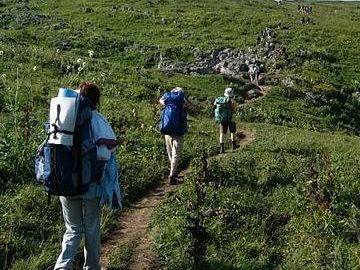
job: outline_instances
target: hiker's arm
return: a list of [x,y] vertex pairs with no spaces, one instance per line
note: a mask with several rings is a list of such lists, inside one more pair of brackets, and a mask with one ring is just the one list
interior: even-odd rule
[[160,100],[159,98],[159,103],[163,106],[165,106],[165,99],[163,96]]
[[230,108],[232,112],[235,112],[239,106],[238,105],[234,100],[231,100],[230,104]]
[[197,109],[195,105],[189,101],[187,97],[185,97],[184,100],[184,108],[185,108],[191,112],[193,113],[197,111]]
[[217,104],[216,100],[215,100],[212,107],[213,111],[215,111]]

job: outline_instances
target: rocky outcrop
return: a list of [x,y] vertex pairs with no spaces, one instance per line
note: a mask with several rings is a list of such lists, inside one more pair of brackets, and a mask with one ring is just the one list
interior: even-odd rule
[[241,76],[248,71],[248,63],[251,62],[259,61],[258,56],[251,50],[246,52],[229,48],[221,49],[214,49],[202,52],[196,47],[193,51],[193,55],[196,61],[192,62],[178,62],[168,59],[165,54],[161,54],[158,68],[166,72],[177,72],[187,74],[197,74],[201,75],[210,74],[222,74],[234,77]]
[[[160,55],[160,60],[158,64],[158,68],[165,72],[176,72],[186,74],[196,74],[200,75],[211,74],[221,74],[237,78],[241,77],[248,78],[248,71],[251,66],[256,65],[259,75],[268,71],[272,71],[276,72],[284,67],[276,64],[278,58],[287,59],[286,48],[276,43],[274,30],[268,27],[263,31],[261,31],[257,39],[256,45],[248,48],[244,50],[240,50],[231,48],[211,49],[212,50],[202,51],[198,48],[194,48],[192,52],[195,61],[191,62],[179,62],[172,60],[164,51]],[[272,65],[267,65],[269,61]]]

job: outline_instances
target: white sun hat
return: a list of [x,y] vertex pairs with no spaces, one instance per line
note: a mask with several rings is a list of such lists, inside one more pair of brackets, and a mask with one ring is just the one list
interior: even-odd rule
[[184,92],[183,88],[179,87],[176,87],[172,89],[171,92]]
[[230,98],[234,96],[234,93],[232,88],[226,88],[224,92],[224,96],[226,97],[230,97]]

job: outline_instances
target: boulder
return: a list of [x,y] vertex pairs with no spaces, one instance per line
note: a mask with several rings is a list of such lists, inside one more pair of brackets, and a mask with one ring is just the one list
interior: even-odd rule
[[282,85],[283,85],[288,88],[291,88],[295,86],[295,83],[291,78],[287,77],[281,80]]
[[250,90],[247,93],[247,97],[248,99],[252,99],[257,98],[263,95],[261,91],[257,88],[254,88]]

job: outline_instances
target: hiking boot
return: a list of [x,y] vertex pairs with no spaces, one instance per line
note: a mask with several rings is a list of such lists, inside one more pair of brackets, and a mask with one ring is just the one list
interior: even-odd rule
[[237,144],[236,143],[234,140],[232,143],[232,149],[235,150],[239,148],[241,146]]
[[225,153],[224,143],[220,143],[220,153]]
[[175,176],[169,176],[169,184],[172,185],[176,185],[177,184],[177,180]]

